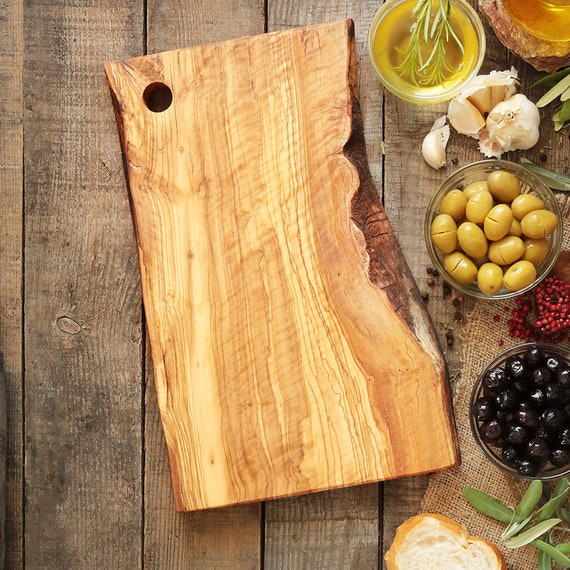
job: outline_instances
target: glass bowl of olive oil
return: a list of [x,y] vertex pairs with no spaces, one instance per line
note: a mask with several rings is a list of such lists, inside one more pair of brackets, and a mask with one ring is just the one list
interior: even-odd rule
[[400,98],[415,103],[436,103],[449,100],[461,92],[467,83],[476,76],[482,64],[486,48],[486,40],[483,25],[477,13],[466,0],[387,0],[374,16],[369,33],[369,53],[372,65],[382,84],[391,92]]

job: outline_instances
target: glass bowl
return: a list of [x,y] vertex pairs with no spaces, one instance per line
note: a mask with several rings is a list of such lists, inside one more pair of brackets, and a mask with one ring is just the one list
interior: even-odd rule
[[[552,191],[534,174],[518,164],[503,160],[490,159],[473,163],[459,169],[451,175],[441,184],[432,197],[427,208],[424,223],[424,238],[431,261],[440,274],[457,290],[477,298],[486,299],[505,299],[519,295],[533,288],[546,277],[554,265],[560,251],[562,242],[562,217],[558,203]],[[431,236],[431,226],[434,219],[439,213],[443,198],[450,192],[457,189],[464,190],[468,185],[481,181],[486,181],[489,174],[498,170],[505,171],[515,176],[519,181],[521,188],[521,194],[533,194],[538,197],[544,202],[545,208],[556,215],[558,219],[558,225],[550,235],[546,237],[547,243],[547,249],[543,259],[535,263],[536,278],[531,282],[517,290],[509,290],[503,284],[499,290],[491,292],[483,292],[479,287],[477,279],[469,283],[462,282],[452,276],[444,267],[445,255],[434,246]],[[478,259],[476,265],[483,263],[486,259]],[[502,268],[506,271],[510,264],[505,264]],[[524,235],[520,237],[526,244],[526,239]]]
[[506,350],[493,359],[481,373],[475,383],[470,397],[469,412],[471,429],[476,442],[491,463],[508,474],[525,479],[549,480],[570,474],[570,351],[560,345],[549,343],[526,343]]
[[[417,4],[417,0],[389,0],[383,4],[374,17],[369,30],[368,49],[372,66],[382,84],[391,92],[400,98],[415,103],[436,103],[449,100],[460,93],[463,89],[477,74],[482,64],[486,48],[485,32],[480,17],[466,0],[451,0],[451,24],[463,47],[463,52],[455,52],[453,40],[446,45],[445,58],[450,67],[442,73],[444,79],[426,82],[425,77],[420,81],[413,81],[408,74],[397,68],[402,64],[415,18],[412,12]],[[417,72],[419,66],[413,64],[412,68]],[[427,49],[423,59],[428,59]]]

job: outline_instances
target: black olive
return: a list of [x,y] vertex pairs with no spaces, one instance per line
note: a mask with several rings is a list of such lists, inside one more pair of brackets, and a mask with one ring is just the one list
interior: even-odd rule
[[508,358],[505,363],[505,372],[508,378],[515,380],[519,380],[523,378],[526,374],[526,367],[523,361],[520,357],[515,355]]
[[501,424],[495,419],[482,423],[479,429],[482,440],[487,443],[491,445],[495,445],[499,443],[502,439],[503,432]]
[[543,391],[539,388],[535,388],[530,391],[528,395],[529,401],[539,409],[545,405],[546,401],[546,397]]
[[483,389],[493,392],[495,392],[501,389],[505,386],[507,381],[504,370],[499,367],[494,367],[487,372],[484,376],[482,380]]
[[544,353],[541,348],[534,347],[531,348],[525,353],[524,358],[525,363],[530,367],[533,368],[539,365],[543,362],[544,357]]
[[551,452],[548,442],[544,438],[536,437],[531,439],[527,442],[526,451],[529,458],[539,463],[544,460],[547,460]]
[[568,401],[568,397],[565,388],[560,384],[552,382],[546,386],[545,390],[545,394],[548,406],[563,408]]
[[565,426],[560,432],[558,435],[557,440],[556,440],[559,446],[565,448],[570,448],[570,426]]
[[505,441],[513,444],[514,445],[521,446],[529,440],[529,434],[527,430],[522,426],[514,424],[508,427],[505,434]]
[[533,408],[529,407],[522,407],[522,403],[521,405],[515,414],[514,418],[517,423],[522,426],[533,431],[536,431],[540,425],[540,416],[537,410]]
[[535,462],[527,459],[516,459],[515,464],[517,470],[522,476],[533,477],[537,475],[540,469],[540,465]]
[[555,408],[548,408],[541,414],[541,421],[543,426],[547,431],[552,432],[557,432],[561,430],[566,424],[567,420],[567,414],[562,410]]
[[552,372],[555,372],[558,368],[560,364],[560,358],[555,355],[549,355],[546,359],[545,364],[548,369]]
[[505,444],[502,449],[501,455],[504,460],[509,464],[513,464],[514,460],[519,456],[519,452],[518,448],[511,444]]
[[570,366],[563,365],[557,369],[555,377],[557,382],[566,387],[570,387]]
[[570,464],[570,450],[566,449],[557,448],[552,450],[550,460],[554,466],[561,467]]
[[531,378],[538,387],[543,387],[547,385],[551,381],[552,375],[551,371],[545,366],[540,366],[535,368],[534,368],[531,374]]
[[496,410],[496,404],[492,399],[484,397],[478,398],[474,404],[473,412],[475,416],[478,421],[486,421],[490,419],[495,416]]
[[519,402],[519,396],[514,389],[510,387],[506,387],[506,388],[497,393],[495,400],[499,410],[513,410]]

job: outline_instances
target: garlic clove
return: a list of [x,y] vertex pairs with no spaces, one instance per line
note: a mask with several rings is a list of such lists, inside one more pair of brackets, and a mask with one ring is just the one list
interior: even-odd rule
[[497,103],[509,97],[516,92],[516,88],[518,73],[516,69],[512,66],[511,70],[499,71],[492,71],[487,75],[480,75],[474,78],[457,98],[464,99],[468,99],[479,111],[483,115],[490,112]]
[[485,119],[477,108],[468,99],[456,98],[450,101],[448,108],[448,117],[451,124],[457,132],[470,136],[477,139],[481,130],[485,125]]
[[531,148],[538,142],[539,134],[540,114],[535,104],[522,94],[516,94],[495,106],[487,117],[486,126],[490,142],[498,144],[504,152],[518,149],[523,150]]
[[442,116],[435,121],[429,133],[423,139],[421,150],[424,160],[435,169],[439,169],[446,165],[445,149],[450,135],[450,130],[449,125],[445,124],[446,120],[446,116]]

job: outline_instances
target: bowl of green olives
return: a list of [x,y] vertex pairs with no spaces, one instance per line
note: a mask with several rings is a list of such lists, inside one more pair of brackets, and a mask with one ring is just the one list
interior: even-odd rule
[[527,292],[545,278],[556,262],[562,243],[562,218],[558,203],[552,191],[533,173],[516,163],[504,160],[493,159],[476,162],[459,169],[446,179],[435,192],[427,208],[424,226],[424,237],[429,256],[438,272],[458,291],[483,299],[504,299]]
[[552,479],[570,474],[570,351],[558,344],[546,343],[526,343],[506,350],[493,359],[479,375],[473,387],[470,400],[470,426],[476,442],[484,454],[495,466],[512,475],[527,479]]

